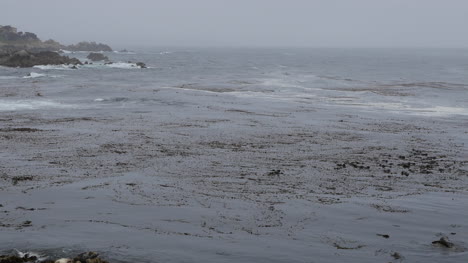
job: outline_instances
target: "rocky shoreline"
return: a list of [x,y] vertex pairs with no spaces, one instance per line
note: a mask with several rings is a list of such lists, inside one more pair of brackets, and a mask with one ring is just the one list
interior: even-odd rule
[[82,64],[78,59],[58,54],[63,50],[67,50],[75,52],[78,51],[103,52],[109,52],[113,51],[111,47],[105,44],[93,42],[83,42],[73,45],[63,45],[52,39],[45,41],[40,40],[36,34],[28,32],[19,32],[15,27],[9,26],[0,26],[0,66],[25,68],[26,67],[32,67],[38,65],[59,65],[63,64],[68,65],[80,65]]
[[95,252],[88,252],[82,253],[70,258],[59,258],[54,260],[49,257],[41,258],[41,256],[37,254],[29,253],[21,253],[19,252],[14,255],[0,255],[0,263],[24,263],[31,262],[54,263],[109,263],[98,256],[100,255]]
[[63,65],[61,64],[70,65],[82,65],[81,61],[75,58],[71,58],[67,56],[62,56],[56,52],[48,51],[36,52],[38,53],[29,52],[25,50],[22,50],[17,52],[11,53],[6,53],[0,54],[0,65],[8,67],[16,67],[23,68],[32,67],[38,65]]
[[0,52],[9,52],[7,53],[16,52],[22,50],[27,50],[31,52],[52,51],[57,52],[61,50],[77,51],[108,52],[112,52],[113,50],[109,45],[101,43],[84,41],[71,45],[64,45],[56,41],[51,39],[43,41],[35,34],[30,32],[19,32],[16,27],[8,26],[0,26]]
[[[114,64],[108,57],[99,52],[113,52],[112,48],[108,45],[94,42],[80,42],[74,45],[63,45],[54,40],[41,41],[36,34],[28,32],[20,32],[15,28],[11,26],[0,26],[0,66],[19,68],[27,68],[42,65],[71,65],[73,69],[77,69],[77,65],[89,64],[88,62],[82,63],[79,59],[63,55],[64,50],[75,52],[91,52],[87,57],[91,62],[98,62],[103,61],[107,64]],[[140,68],[147,68],[144,62],[135,62],[134,64]]]

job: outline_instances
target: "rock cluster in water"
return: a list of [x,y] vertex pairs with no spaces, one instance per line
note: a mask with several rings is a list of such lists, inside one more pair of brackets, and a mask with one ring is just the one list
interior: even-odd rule
[[99,61],[109,61],[109,58],[101,53],[96,53],[92,52],[86,57],[89,59],[94,62]]
[[78,59],[62,56],[57,53],[61,50],[80,51],[112,51],[111,47],[105,44],[93,42],[81,42],[75,45],[64,46],[58,42],[51,39],[44,41],[40,40],[36,34],[28,32],[19,32],[15,27],[9,26],[0,26],[0,66],[17,67],[31,67],[37,65],[50,65],[69,64],[76,65],[81,63]]
[[21,67],[19,68],[32,67],[38,65],[60,65],[64,64],[71,65],[79,65],[83,64],[76,58],[71,58],[67,56],[62,56],[56,52],[48,51],[43,51],[34,53],[24,50],[16,52],[10,52],[0,53],[0,65],[10,67]]
[[112,51],[111,47],[105,44],[93,42],[87,42],[83,41],[73,45],[63,45],[56,41],[51,39],[45,41],[41,41],[36,34],[28,32],[19,32],[15,27],[9,26],[0,26],[0,51],[11,52],[23,50],[27,50],[31,52],[48,51],[58,51],[62,50],[79,51],[91,51],[95,52],[104,51]]
[[[78,255],[73,258],[69,258],[51,259],[42,260],[41,263],[110,263],[106,261],[99,257],[99,254],[95,252],[87,252]],[[19,263],[36,262],[39,260],[37,256],[33,256],[26,254],[21,256],[17,255],[0,255],[0,263]]]
[[46,41],[40,40],[36,34],[28,32],[19,32],[15,27],[9,26],[0,26],[0,65],[10,67],[32,67],[38,65],[57,65],[61,64],[76,65],[81,63],[78,59],[60,55],[57,53],[61,50],[80,51],[112,51],[111,47],[105,44],[93,42],[81,42],[77,44],[67,46],[51,39]]
[[[74,45],[63,45],[58,42],[53,40],[41,41],[36,34],[28,32],[19,32],[15,27],[9,26],[0,26],[0,66],[15,67],[25,68],[26,67],[32,67],[38,65],[83,65],[78,59],[58,54],[64,50],[73,51],[91,51],[87,58],[93,62],[102,61],[112,64],[107,56],[96,52],[108,52],[113,51],[111,47],[105,44],[93,42],[80,42]],[[146,68],[145,64],[137,61],[136,66],[140,68]]]
[[76,51],[95,51],[93,52],[106,51],[111,52],[113,51],[111,47],[105,44],[93,42],[78,42],[80,43],[74,45],[64,46],[63,50]]

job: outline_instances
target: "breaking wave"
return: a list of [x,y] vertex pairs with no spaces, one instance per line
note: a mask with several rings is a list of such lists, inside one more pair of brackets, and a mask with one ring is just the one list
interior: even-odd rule
[[33,68],[37,68],[43,70],[73,70],[75,66],[73,65],[67,65],[64,64],[60,65],[38,65],[33,67]]
[[142,68],[135,63],[117,62],[115,63],[109,64],[105,64],[104,66],[112,68],[127,69],[138,69]]
[[26,76],[22,77],[26,79],[33,78],[38,78],[48,76],[45,74],[43,74],[32,72]]

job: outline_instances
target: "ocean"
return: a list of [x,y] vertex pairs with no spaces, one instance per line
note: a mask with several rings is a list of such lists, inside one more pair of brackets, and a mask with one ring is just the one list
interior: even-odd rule
[[[65,66],[49,66],[26,69],[1,68],[0,74],[1,86],[12,88],[17,85],[26,85],[33,84],[41,88],[48,97],[26,99],[2,98],[0,102],[0,110],[38,109],[52,107],[88,107],[131,106],[151,107],[152,99],[157,101],[157,96],[147,95],[145,89],[158,88],[188,89],[203,92],[214,92],[280,102],[290,101],[319,104],[398,111],[414,114],[466,114],[466,90],[468,83],[468,50],[424,49],[250,49],[229,49],[225,48],[203,49],[155,49],[138,49],[134,52],[105,54],[116,63],[111,65],[83,65],[77,71]],[[149,69],[138,69],[127,61],[137,62],[142,61],[148,65]],[[394,96],[385,93],[392,88],[411,96]],[[71,55],[85,61],[87,53],[75,53]]]
[[[96,251],[111,262],[388,262],[461,262],[468,257],[468,209],[468,49],[375,49],[135,48],[130,52],[104,52],[114,64],[95,63],[72,68],[66,65],[25,68],[0,68],[0,253],[35,252],[45,258],[67,257],[86,251]],[[66,53],[85,62],[88,53]],[[453,244],[447,248],[436,241],[443,237]],[[148,68],[138,68],[134,62],[144,62]]]

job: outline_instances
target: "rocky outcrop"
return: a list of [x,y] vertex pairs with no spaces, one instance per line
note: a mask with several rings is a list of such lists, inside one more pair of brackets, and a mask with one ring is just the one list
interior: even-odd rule
[[99,61],[109,61],[109,58],[101,53],[92,53],[94,52],[90,53],[87,57],[89,59],[94,62]]
[[105,44],[93,42],[81,42],[75,45],[70,45],[64,48],[65,49],[71,51],[92,51],[96,52],[105,51],[109,51],[109,52],[113,51],[111,47]]
[[38,38],[36,34],[28,32],[18,32],[16,28],[9,26],[0,26],[0,51],[9,52],[13,52],[23,50],[27,50],[31,52],[50,51],[56,51],[62,48],[61,44],[53,40],[42,41]]
[[0,65],[10,67],[21,67],[19,68],[32,67],[38,65],[59,65],[63,64],[72,65],[79,65],[83,64],[76,58],[70,58],[66,56],[62,56],[55,52],[49,51],[44,51],[36,53],[31,53],[25,50],[12,53],[6,53],[0,54]]
[[0,263],[32,263],[36,262],[49,263],[102,263],[109,263],[109,262],[99,257],[99,254],[95,252],[88,252],[80,254],[72,259],[73,258],[62,258],[54,260],[52,259],[48,259],[40,261],[37,256],[31,256],[27,254],[23,255],[0,255]]
[[[57,53],[61,50],[80,51],[92,51],[96,52],[105,51],[112,51],[111,47],[105,44],[93,42],[81,42],[75,45],[65,46],[54,40],[50,39],[51,40],[42,41],[36,34],[28,32],[19,32],[15,27],[9,26],[0,26],[0,65],[11,67],[31,67],[37,65],[47,65],[70,64],[76,65],[81,63],[78,59],[60,55]],[[108,58],[99,53],[98,56],[93,55],[93,61],[109,60]]]
[[40,41],[36,34],[28,32],[18,32],[17,29],[11,26],[0,26],[0,41],[11,42],[23,42]]
[[4,51],[13,52],[22,50],[26,50],[30,52],[53,51],[65,50],[76,51],[92,51],[96,52],[103,51],[112,51],[111,47],[105,44],[93,42],[81,42],[75,45],[68,45],[70,46],[63,45],[58,42],[54,40],[50,40],[42,41],[36,34],[28,32],[19,32],[15,27],[9,26],[0,26],[0,51]]

